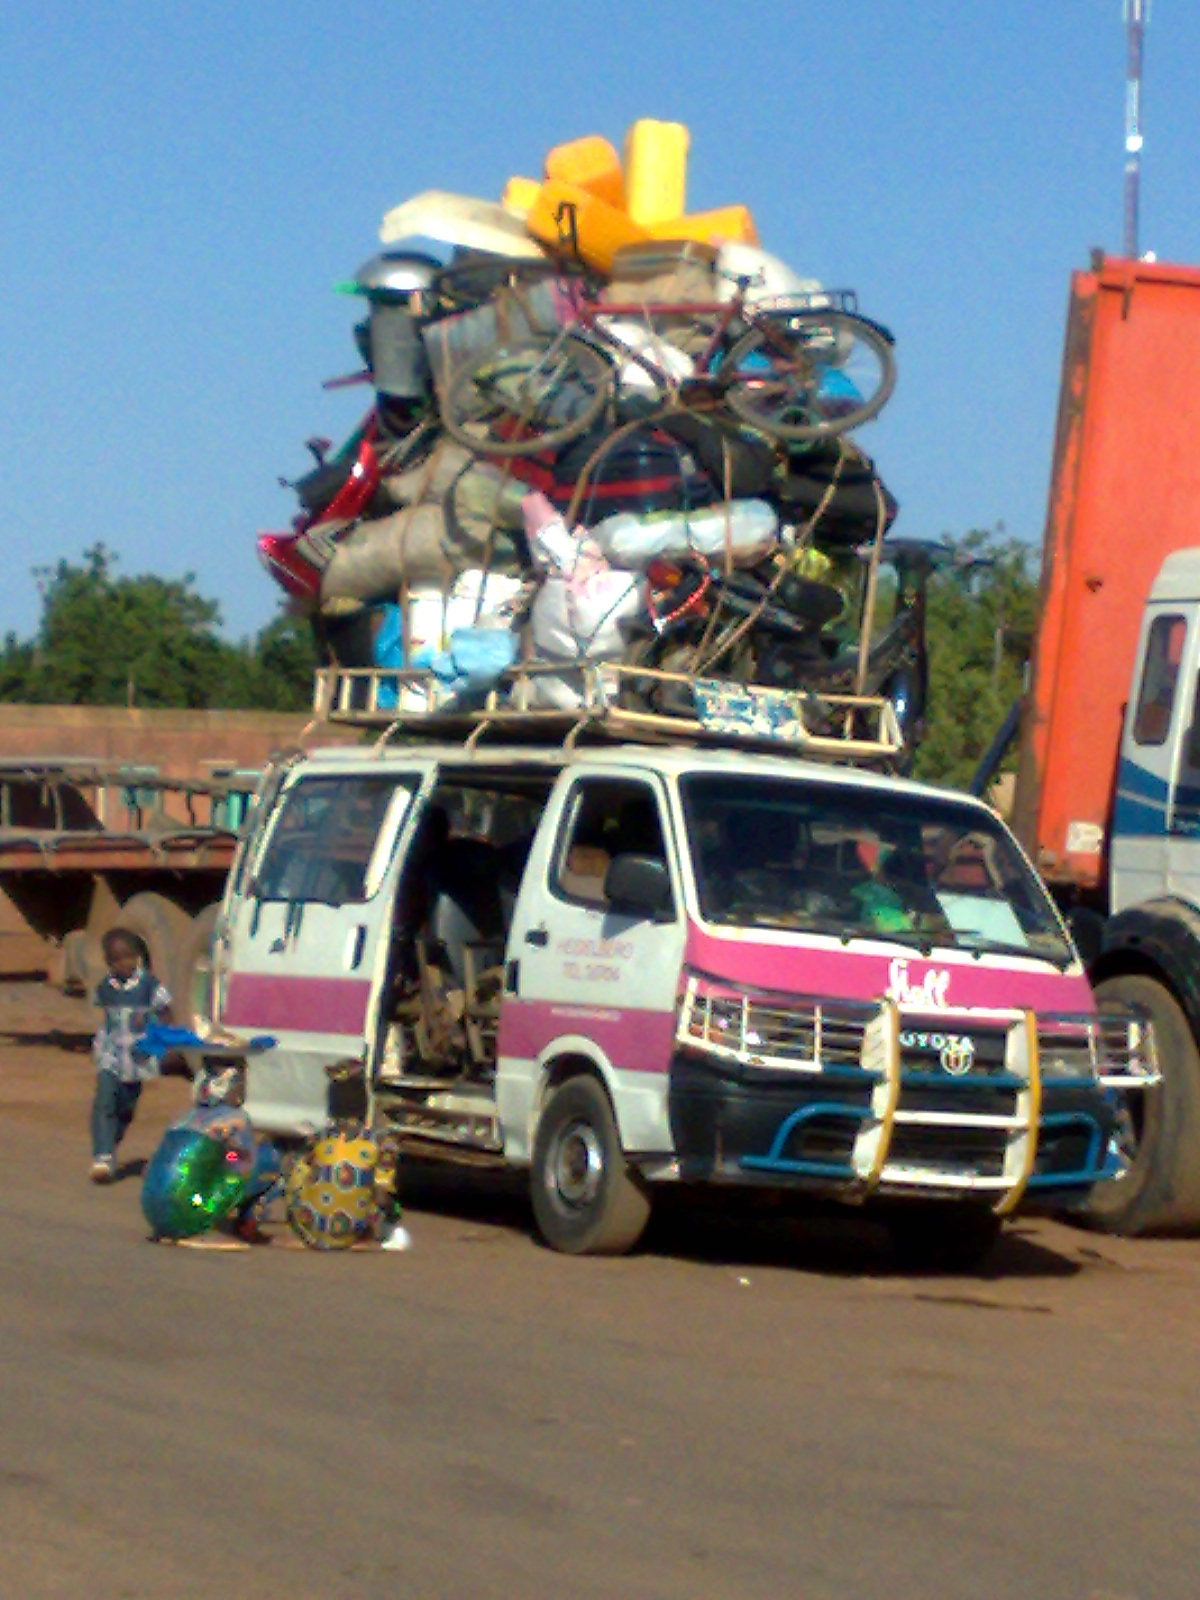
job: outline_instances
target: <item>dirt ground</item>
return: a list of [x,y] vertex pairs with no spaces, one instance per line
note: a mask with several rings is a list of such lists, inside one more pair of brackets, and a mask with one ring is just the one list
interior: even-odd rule
[[128,1143],[129,1177],[106,1190],[87,1183],[90,1012],[36,984],[7,984],[0,996],[0,1600],[206,1600],[270,1583],[295,1600],[462,1596],[829,1597],[866,1592],[947,1600],[1194,1600],[1200,1585],[1200,1447],[1195,1420],[1200,1241],[1119,1241],[1038,1219],[1014,1227],[983,1277],[907,1277],[894,1270],[881,1239],[859,1224],[768,1224],[684,1211],[657,1223],[644,1250],[617,1261],[564,1258],[536,1246],[520,1185],[406,1171],[411,1253],[333,1257],[268,1248],[230,1255],[161,1249],[146,1240],[135,1171],[188,1096],[182,1081],[151,1085]]

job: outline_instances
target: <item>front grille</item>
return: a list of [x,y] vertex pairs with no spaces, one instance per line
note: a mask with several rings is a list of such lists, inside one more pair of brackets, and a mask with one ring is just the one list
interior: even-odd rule
[[739,1062],[746,1066],[815,1072],[844,1069],[860,1072],[864,1035],[878,1008],[797,999],[784,1002],[777,997],[747,993],[734,996],[710,993],[691,978],[680,1017],[679,1044]]
[[1007,1210],[1018,1204],[1026,1187],[1071,1190],[1093,1181],[1103,1162],[1108,1122],[1096,1069],[1102,1058],[1100,1029],[1094,1018],[1062,1014],[1035,1019],[1030,1013],[903,1016],[889,998],[872,1005],[744,990],[690,973],[676,1033],[682,1065],[718,1087],[714,1094],[774,1097],[749,1103],[753,1137],[736,1161],[750,1173],[858,1185],[862,1193],[982,1191]]
[[1127,1089],[1149,1088],[1161,1082],[1154,1029],[1150,1016],[1134,1006],[1122,1012],[1101,1014],[1095,1021],[1101,1080],[1110,1088]]

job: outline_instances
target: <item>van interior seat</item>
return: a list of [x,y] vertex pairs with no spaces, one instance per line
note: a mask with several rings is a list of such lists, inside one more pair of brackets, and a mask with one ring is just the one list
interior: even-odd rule
[[[483,840],[463,838],[447,841],[431,865],[431,905],[428,927],[429,935],[444,947],[453,978],[459,987],[467,989],[469,977],[485,968],[502,964],[507,930],[500,880],[502,864],[499,851]],[[467,947],[475,954],[468,971]]]

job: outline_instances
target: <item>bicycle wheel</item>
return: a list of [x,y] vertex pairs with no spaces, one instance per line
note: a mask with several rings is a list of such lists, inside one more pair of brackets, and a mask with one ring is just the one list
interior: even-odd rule
[[723,359],[719,373],[727,382],[725,402],[739,418],[767,434],[789,441],[817,440],[844,433],[877,415],[894,388],[896,374],[892,336],[877,325],[853,313],[831,310],[764,314]]
[[587,342],[562,332],[554,335],[495,346],[480,359],[471,361],[452,376],[441,399],[441,421],[452,438],[474,452],[501,457],[525,456],[554,448],[584,433],[600,415],[613,389],[613,370],[609,362]]

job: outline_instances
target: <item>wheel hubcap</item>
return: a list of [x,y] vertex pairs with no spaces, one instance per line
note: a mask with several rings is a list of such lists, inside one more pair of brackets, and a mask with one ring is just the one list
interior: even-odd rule
[[602,1147],[595,1129],[585,1122],[577,1122],[564,1129],[555,1148],[552,1169],[554,1188],[560,1199],[569,1207],[583,1207],[594,1201],[601,1189],[604,1176],[604,1159]]

